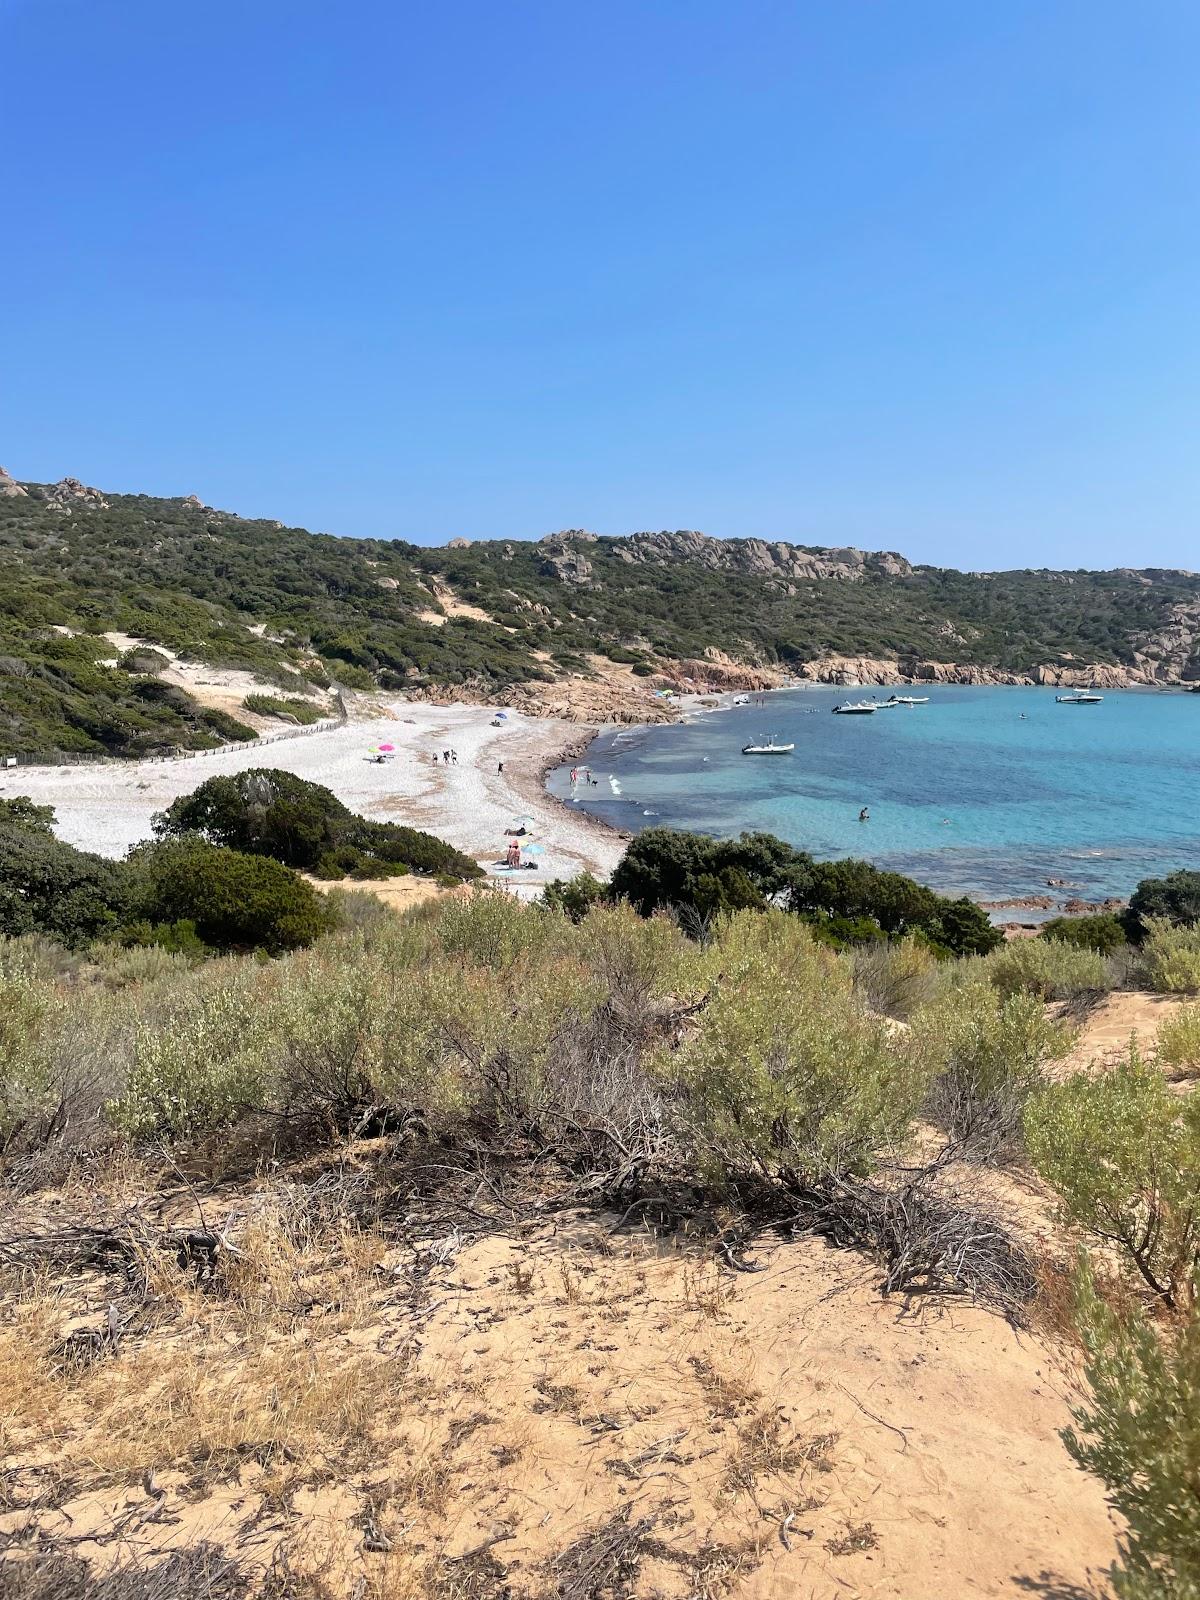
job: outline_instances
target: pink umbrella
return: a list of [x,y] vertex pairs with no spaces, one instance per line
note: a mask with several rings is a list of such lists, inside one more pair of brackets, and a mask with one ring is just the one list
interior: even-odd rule
[[381,751],[392,752],[395,748],[393,744],[389,743],[383,743],[378,746]]

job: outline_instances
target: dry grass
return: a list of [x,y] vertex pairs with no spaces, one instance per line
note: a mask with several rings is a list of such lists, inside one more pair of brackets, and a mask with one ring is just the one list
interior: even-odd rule
[[837,1441],[836,1434],[826,1433],[804,1438],[793,1435],[777,1410],[762,1410],[750,1418],[738,1429],[737,1446],[726,1467],[724,1485],[727,1492],[734,1496],[741,1494],[754,1495],[760,1478],[788,1479],[799,1473],[824,1473],[831,1469],[831,1452]]

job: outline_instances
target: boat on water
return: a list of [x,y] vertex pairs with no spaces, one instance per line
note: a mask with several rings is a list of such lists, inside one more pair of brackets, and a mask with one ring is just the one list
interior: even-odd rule
[[1103,702],[1103,696],[1092,692],[1078,691],[1068,694],[1058,694],[1055,698],[1057,704],[1076,705],[1098,704]]
[[860,715],[873,714],[879,707],[878,703],[866,701],[860,702],[847,702],[833,708],[833,714],[848,715]]
[[794,743],[780,743],[776,741],[776,737],[773,733],[766,742],[761,744],[748,744],[742,747],[741,754],[746,755],[779,755],[792,753],[795,747]]
[[886,703],[887,705],[906,706],[913,706],[927,704],[930,697],[906,696],[901,696],[893,694]]

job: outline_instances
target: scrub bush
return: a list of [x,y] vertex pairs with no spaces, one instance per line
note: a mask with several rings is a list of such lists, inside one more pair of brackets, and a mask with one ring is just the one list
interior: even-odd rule
[[1200,923],[1184,926],[1176,926],[1161,918],[1149,918],[1144,921],[1136,971],[1141,981],[1152,990],[1162,993],[1194,993],[1200,990]]
[[1175,1336],[1156,1326],[1139,1310],[1122,1317],[1099,1298],[1090,1272],[1079,1274],[1078,1323],[1086,1355],[1085,1372],[1091,1399],[1072,1410],[1075,1426],[1063,1432],[1064,1443],[1075,1460],[1104,1483],[1111,1506],[1125,1519],[1118,1560],[1110,1574],[1119,1600],[1196,1600],[1200,1586],[1200,1284],[1192,1284],[1190,1313]]
[[1018,939],[1007,943],[988,958],[986,968],[990,981],[1004,995],[1023,993],[1037,996],[1043,1000],[1060,1000],[1108,990],[1112,985],[1110,970],[1103,956],[1091,949],[1081,949],[1054,940]]
[[800,1186],[831,1173],[861,1175],[870,1170],[879,1152],[903,1139],[928,1086],[922,1055],[907,1038],[896,1038],[887,1020],[866,1013],[854,997],[849,969],[815,942],[801,921],[777,913],[737,915],[724,929],[719,948],[720,974],[699,1028],[663,1068],[679,1092],[696,1162],[703,1168],[775,1173]]
[[1026,1145],[1035,1168],[1059,1195],[1066,1220],[1086,1235],[1117,1250],[1126,1266],[1166,1304],[1173,1307],[1194,1292],[1194,1275],[1200,1263],[1200,1097],[1178,1098],[1159,1071],[1143,1062],[1132,1044],[1127,1061],[1098,1077],[1082,1075],[1043,1088],[1031,1097],[1025,1115]]
[[106,1108],[115,1127],[134,1138],[187,1136],[229,1125],[265,1104],[270,1080],[265,983],[259,968],[224,964],[200,970],[192,980],[173,987],[165,1007],[141,1019],[134,1033],[127,1082]]
[[918,1016],[912,1025],[940,1066],[927,1100],[928,1115],[954,1140],[964,1142],[975,1159],[993,1159],[1019,1140],[1028,1097],[1043,1084],[1045,1063],[1065,1055],[1073,1040],[1070,1030],[1048,1017],[1042,1001],[1026,993],[1004,995],[986,982],[977,981],[949,993]]
[[1191,1004],[1182,1008],[1159,1025],[1155,1036],[1156,1060],[1160,1066],[1181,1069],[1185,1073],[1200,1069],[1200,1004]]

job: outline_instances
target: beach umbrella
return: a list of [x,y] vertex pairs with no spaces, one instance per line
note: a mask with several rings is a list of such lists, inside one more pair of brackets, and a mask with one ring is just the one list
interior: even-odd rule
[[537,843],[526,843],[522,845],[522,853],[526,855],[539,855],[544,854],[544,846]]
[[391,743],[383,743],[378,746],[379,750],[383,752],[394,752],[395,746]]

